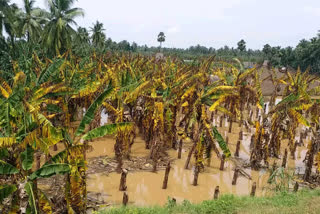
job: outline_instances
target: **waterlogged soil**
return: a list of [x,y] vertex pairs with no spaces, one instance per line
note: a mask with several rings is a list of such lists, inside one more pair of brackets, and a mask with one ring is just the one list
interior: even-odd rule
[[[129,198],[129,204],[141,206],[163,205],[168,201],[168,197],[175,198],[178,203],[187,200],[196,203],[213,198],[215,187],[219,186],[221,194],[249,195],[254,181],[257,185],[256,195],[259,196],[271,195],[273,192],[272,187],[267,182],[270,175],[270,170],[266,168],[262,168],[258,171],[250,170],[249,165],[251,136],[255,133],[255,128],[247,129],[234,122],[231,134],[228,132],[229,124],[226,119],[223,119],[223,125],[219,128],[221,116],[218,116],[212,119],[213,125],[217,126],[224,139],[229,138],[228,145],[233,157],[226,160],[224,171],[219,171],[220,161],[213,152],[210,166],[205,166],[204,170],[199,174],[198,185],[194,187],[192,184],[194,176],[194,157],[192,156],[188,169],[184,169],[185,164],[189,150],[192,146],[192,142],[184,142],[181,159],[177,158],[178,152],[172,149],[167,151],[167,156],[162,157],[158,163],[158,170],[156,173],[152,172],[152,161],[148,158],[150,154],[150,150],[145,149],[145,143],[141,136],[137,136],[131,150],[131,155],[130,159],[124,161],[123,167],[128,170],[127,181],[127,191]],[[117,163],[114,157],[114,151],[115,137],[104,137],[88,143],[93,147],[87,154],[87,187],[89,204],[100,204],[116,206],[122,204],[123,192],[119,191],[120,179],[121,175],[115,172]],[[307,151],[306,146],[311,139],[310,132],[306,139],[303,140],[304,145],[297,147],[296,156],[295,161],[288,156],[287,167],[291,173],[299,174],[303,174],[305,169],[304,159]],[[63,183],[63,176],[55,176],[49,181],[47,180],[39,181],[39,187],[44,190],[56,192],[64,190],[57,188],[52,188],[52,185],[58,186],[59,182]],[[162,189],[165,165],[171,160],[171,170],[169,176],[167,189]],[[241,129],[243,132],[243,138],[240,149],[239,158],[234,158],[234,153]],[[241,167],[239,178],[236,185],[232,185],[232,181],[235,167]],[[276,162],[278,167],[282,164],[282,159],[269,159],[270,167]],[[50,151],[51,156],[64,149],[64,144],[58,144],[58,151]],[[281,150],[287,148],[288,140],[283,140]],[[46,157],[41,157],[41,162],[44,163]],[[298,141],[300,136],[295,136]],[[259,117],[254,115],[255,120]],[[300,131],[305,129],[303,126]]]
[[[205,166],[204,171],[200,173],[197,187],[192,185],[194,175],[193,166],[194,157],[192,157],[188,170],[184,169],[185,164],[188,152],[193,143],[185,141],[181,159],[177,159],[177,151],[172,149],[168,151],[168,157],[160,162],[159,170],[156,173],[152,172],[152,162],[146,161],[150,151],[145,149],[145,143],[139,136],[132,147],[132,156],[131,161],[125,161],[124,167],[129,171],[127,178],[127,192],[129,196],[129,203],[138,206],[163,205],[167,202],[168,197],[174,198],[179,202],[186,200],[196,203],[205,200],[209,200],[213,198],[215,187],[219,186],[221,194],[249,195],[254,181],[257,185],[256,195],[259,196],[272,194],[271,186],[267,182],[270,175],[270,170],[263,168],[257,172],[247,167],[250,154],[250,145],[251,137],[255,130],[252,129],[247,132],[236,123],[233,123],[232,133],[228,133],[228,123],[225,119],[222,127],[218,129],[225,139],[228,135],[230,152],[234,155],[236,144],[239,138],[239,133],[241,128],[245,132],[241,143],[239,158],[231,158],[226,162],[224,171],[219,171],[220,161],[214,153],[209,167]],[[115,172],[116,162],[114,161],[113,146],[116,141],[112,138],[103,138],[93,142],[92,141],[93,151],[88,153],[89,161],[89,170],[94,170],[87,175],[87,189],[90,195],[103,203],[111,205],[119,205],[122,203],[123,193],[119,189],[120,179],[121,175]],[[303,161],[307,150],[305,146],[302,146],[297,148],[296,156],[295,160],[288,158],[288,168],[292,173],[301,174],[304,172],[305,165]],[[167,189],[162,189],[165,162],[172,160],[171,169],[169,176]],[[232,185],[232,181],[234,170],[237,165],[242,169],[236,185]],[[99,171],[94,167],[90,167],[90,159],[100,163]],[[271,166],[275,161],[279,167],[282,162],[282,158],[269,160]],[[287,142],[285,139],[282,143],[284,150],[287,146]],[[219,124],[219,118],[214,118],[213,123]],[[309,135],[304,141],[304,145],[311,139]],[[100,168],[111,169],[104,171]],[[99,164],[93,164],[95,167]]]

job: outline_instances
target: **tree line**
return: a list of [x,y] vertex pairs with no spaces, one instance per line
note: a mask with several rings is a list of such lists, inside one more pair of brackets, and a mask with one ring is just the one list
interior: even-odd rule
[[[7,70],[10,66],[12,60],[19,61],[19,59],[28,58],[35,52],[40,56],[50,58],[64,53],[68,50],[72,50],[72,53],[80,57],[87,56],[93,53],[104,54],[108,52],[129,52],[147,55],[151,55],[159,51],[160,47],[143,45],[139,45],[135,42],[130,43],[126,40],[117,42],[107,37],[103,23],[98,21],[88,28],[77,26],[75,19],[80,16],[84,16],[84,11],[80,8],[73,7],[75,0],[47,0],[48,4],[48,10],[34,6],[36,0],[24,0],[21,8],[7,0],[0,0],[0,66],[0,70]],[[300,66],[304,71],[309,65],[312,72],[319,72],[320,68],[319,64],[320,54],[320,37],[318,35],[308,40],[302,39],[296,47],[284,47],[277,46],[273,47],[268,44],[264,45],[263,50],[254,50],[246,47],[246,43],[242,38],[237,44],[237,48],[226,46],[216,49],[212,47],[207,47],[199,45],[191,46],[188,48],[162,48],[162,52],[167,55],[178,57],[185,59],[195,59],[198,57],[214,55],[223,61],[228,61],[236,57],[244,61],[260,63],[268,59],[273,66],[285,67],[289,66],[296,69]],[[161,45],[165,40],[164,32],[160,32],[161,36],[157,38]]]

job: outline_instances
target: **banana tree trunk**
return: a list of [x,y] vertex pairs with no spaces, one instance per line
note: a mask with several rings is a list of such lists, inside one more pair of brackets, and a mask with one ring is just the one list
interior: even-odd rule
[[315,138],[313,138],[311,146],[309,150],[306,155],[307,155],[306,160],[306,168],[304,178],[305,181],[309,181],[310,180],[311,172],[312,174],[312,169],[314,161],[314,157],[317,152],[319,152],[320,144],[320,131],[318,128]]
[[196,147],[196,142],[194,142],[194,143],[188,154],[184,168],[187,169],[189,168],[189,164],[193,153]]
[[179,143],[178,154],[178,159],[181,159],[182,154],[183,140],[181,139]]

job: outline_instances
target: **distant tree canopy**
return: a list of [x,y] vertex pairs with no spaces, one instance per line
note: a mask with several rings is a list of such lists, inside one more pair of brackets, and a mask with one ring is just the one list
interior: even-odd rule
[[157,40],[160,44],[160,49],[162,47],[162,43],[165,42],[165,34],[162,32],[161,31],[158,35]]
[[238,51],[239,49],[241,53],[242,52],[246,50],[246,43],[243,39],[241,40],[237,43],[238,47]]
[[[79,27],[75,29],[76,23],[75,18],[84,15],[84,11],[80,8],[73,7],[74,0],[47,0],[49,10],[34,7],[34,0],[24,0],[22,9],[8,0],[0,0],[0,70],[6,70],[12,66],[12,60],[17,61],[22,61],[31,57],[34,52],[45,58],[50,58],[69,51],[80,57],[84,57],[90,55],[93,51],[97,54],[104,54],[109,51],[114,52],[129,52],[147,55],[152,55],[158,51],[160,47],[150,47],[125,40],[117,42],[106,36],[103,23],[97,21],[89,28]],[[310,66],[312,72],[320,72],[320,36],[318,35],[308,40],[303,38],[296,47],[288,47],[272,46],[267,44],[260,50],[255,50],[247,48],[247,44],[242,38],[237,44],[236,48],[225,46],[217,49],[212,47],[206,47],[199,44],[188,48],[162,48],[162,44],[166,39],[165,32],[160,32],[157,37],[161,49],[164,54],[187,59],[195,59],[199,57],[211,56],[215,55],[218,60],[228,61],[236,57],[243,61],[258,62],[263,62],[263,60],[269,60],[273,66],[290,66],[297,69],[300,66],[303,71]]]

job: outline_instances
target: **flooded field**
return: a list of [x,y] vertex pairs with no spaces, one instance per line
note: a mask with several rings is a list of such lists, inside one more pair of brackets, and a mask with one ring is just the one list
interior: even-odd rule
[[[139,206],[165,205],[168,200],[168,197],[176,199],[178,203],[187,200],[196,203],[213,198],[216,186],[219,186],[220,194],[249,195],[254,182],[256,182],[256,196],[266,196],[274,194],[274,186],[268,183],[270,175],[270,168],[275,163],[280,167],[282,162],[282,156],[278,159],[269,159],[269,168],[262,168],[258,171],[253,170],[249,167],[242,166],[248,166],[251,152],[250,147],[252,135],[255,133],[255,129],[252,125],[248,130],[245,126],[240,127],[239,122],[233,122],[231,134],[229,131],[229,124],[228,119],[218,115],[212,118],[212,123],[219,131],[225,140],[228,139],[228,146],[231,152],[232,156],[226,160],[223,171],[219,170],[221,161],[213,151],[210,166],[206,162],[203,171],[199,174],[198,185],[193,187],[195,158],[193,153],[189,166],[189,169],[185,169],[185,164],[189,152],[193,144],[189,139],[183,143],[182,156],[178,160],[178,150],[171,149],[167,151],[168,155],[164,161],[164,164],[171,160],[171,170],[169,176],[167,189],[162,189],[162,186],[165,173],[164,166],[159,167],[156,173],[152,172],[152,168],[149,157],[151,151],[146,149],[145,142],[142,137],[138,133],[131,150],[131,160],[127,160],[122,167],[128,169],[127,182],[127,192],[129,196],[129,204]],[[93,147],[87,153],[88,168],[90,169],[87,175],[87,189],[89,198],[102,204],[117,206],[122,204],[123,196],[123,191],[119,191],[121,174],[115,172],[115,159],[114,151],[115,137],[110,136],[97,139],[88,144]],[[303,144],[297,147],[295,161],[288,155],[287,164],[287,168],[288,172],[295,175],[304,173],[305,169],[305,158],[307,150],[306,146],[311,139],[310,132],[303,140]],[[239,140],[239,132],[242,131],[243,135],[240,146],[239,158],[234,156],[236,145]],[[241,172],[237,180],[237,185],[232,185],[235,168],[241,166]],[[52,156],[65,149],[63,144],[58,144],[58,151],[49,150]],[[288,139],[284,139],[281,144],[281,154],[288,146]],[[300,134],[304,132],[306,127],[300,126],[295,140],[299,142]],[[102,113],[101,126],[108,122],[107,114]],[[99,170],[97,170],[96,162],[90,160],[99,160],[103,163]],[[43,185],[42,189],[48,189],[49,185]],[[41,162],[45,162],[45,157],[41,156]],[[260,117],[254,113],[254,120]],[[266,111],[268,111],[268,102],[266,105]],[[138,164],[134,161],[140,161]],[[219,121],[223,118],[222,123]]]
[[[194,56],[192,63],[184,63],[178,55],[157,56],[148,52],[133,54],[123,51],[119,52],[91,49],[88,53],[77,53],[71,48],[47,48],[48,56],[42,51],[28,51],[27,56],[8,55],[8,63],[0,76],[0,132],[0,213],[72,213],[83,214],[108,207],[133,205],[141,207],[166,204],[169,198],[170,205],[185,200],[195,203],[218,198],[223,194],[262,196],[272,195],[276,192],[296,192],[303,188],[316,188],[320,186],[320,90],[319,77],[300,70],[271,68],[268,63],[247,68],[241,60],[228,58],[227,62],[213,56]],[[221,203],[213,200],[208,203]],[[8,49],[16,46],[9,44]]]
[[[249,161],[251,136],[256,130],[252,128],[247,132],[235,122],[231,133],[228,133],[228,122],[224,119],[222,128],[218,128],[224,138],[229,137],[229,147],[233,156],[225,164],[224,172],[219,170],[220,160],[213,154],[210,167],[205,166],[204,171],[199,174],[198,186],[193,186],[192,183],[194,175],[193,164],[194,158],[192,157],[189,169],[184,169],[185,164],[189,150],[192,146],[191,142],[185,142],[181,159],[177,159],[178,152],[172,149],[168,151],[169,157],[173,159],[168,181],[168,189],[161,189],[164,176],[164,170],[160,170],[154,173],[149,170],[129,170],[127,178],[127,192],[129,196],[129,203],[135,205],[141,206],[156,205],[164,205],[169,197],[175,198],[179,202],[186,200],[193,202],[200,202],[204,200],[209,200],[213,198],[215,187],[219,185],[221,194],[249,195],[254,181],[257,185],[256,196],[271,195],[273,192],[267,181],[270,175],[269,169],[262,169],[255,171],[248,168],[243,169],[246,176],[240,174],[236,185],[232,185],[232,180],[236,163],[240,162],[245,163]],[[120,205],[122,202],[123,192],[119,191],[120,174],[113,172],[111,173],[98,173],[88,175],[87,182],[87,189],[89,193],[105,203],[113,205]],[[114,157],[113,146],[115,142],[114,138],[105,137],[91,143],[94,150],[88,153],[88,158],[101,157]],[[303,161],[307,150],[305,146],[297,147],[296,160],[288,158],[288,168],[290,172],[298,174],[304,172],[305,164]],[[132,148],[132,157],[148,157],[150,150],[145,150],[145,144],[141,137],[137,137]],[[240,130],[244,131],[243,138],[240,149],[239,158],[233,157],[238,139]],[[269,160],[271,166],[274,162],[281,166],[281,159]],[[213,119],[213,124],[220,124],[219,117]],[[287,143],[285,139],[282,143],[283,150],[287,147]],[[304,141],[304,146],[311,139],[308,135]]]

